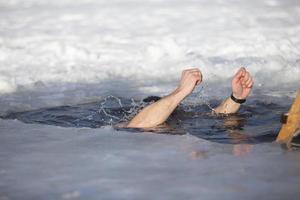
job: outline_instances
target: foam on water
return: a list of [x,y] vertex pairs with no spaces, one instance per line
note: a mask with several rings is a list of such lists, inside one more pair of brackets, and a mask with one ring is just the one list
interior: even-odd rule
[[270,89],[294,91],[300,87],[300,25],[300,6],[298,0],[281,1],[273,0],[238,1],[150,0],[141,2],[137,0],[126,1],[116,0],[107,2],[94,0],[83,1],[55,0],[30,0],[26,1],[13,0],[0,2],[0,84],[1,114],[11,110],[28,110],[41,107],[80,103],[97,100],[109,95],[137,97],[155,94],[166,94],[176,87],[182,69],[196,65],[203,71],[204,79],[217,96],[223,96],[224,83],[228,86],[228,80],[240,65],[245,65],[254,76],[257,89],[263,93],[271,93]]

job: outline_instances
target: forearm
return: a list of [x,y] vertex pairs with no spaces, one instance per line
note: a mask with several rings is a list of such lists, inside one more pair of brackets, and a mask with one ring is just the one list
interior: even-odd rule
[[232,95],[224,101],[216,108],[215,109],[215,113],[229,114],[237,112],[241,105],[241,104],[245,102],[252,89],[253,84],[253,80],[249,72],[243,67],[239,69],[239,70],[234,76],[231,82],[232,90]]
[[235,102],[229,97],[223,101],[219,106],[214,109],[215,113],[220,114],[218,113],[227,114],[236,113],[240,107],[242,105],[240,104]]
[[133,118],[127,126],[128,127],[143,128],[147,128],[154,127],[161,124],[167,120],[167,119],[176,108],[181,101],[187,96],[177,89],[169,95],[154,103],[146,107],[137,115]]

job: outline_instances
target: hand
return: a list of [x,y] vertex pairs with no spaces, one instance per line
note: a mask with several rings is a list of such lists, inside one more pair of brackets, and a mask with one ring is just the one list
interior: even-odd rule
[[192,69],[188,69],[183,71],[182,74],[180,84],[178,88],[178,90],[184,94],[186,96],[190,94],[191,94],[195,87],[201,83],[202,81],[202,76],[201,72],[198,68],[194,68]]
[[250,93],[254,84],[253,79],[248,71],[243,67],[239,69],[239,70],[235,75],[232,80],[232,88],[233,96],[238,99],[246,99]]

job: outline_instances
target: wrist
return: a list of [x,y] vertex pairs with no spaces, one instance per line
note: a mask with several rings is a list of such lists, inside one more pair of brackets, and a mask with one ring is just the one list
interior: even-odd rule
[[232,95],[237,99],[244,99],[243,96],[232,91],[231,95]]
[[178,89],[174,90],[172,94],[178,99],[180,99],[181,102],[185,97],[187,97],[189,95],[186,91],[180,88],[176,88]]
[[233,92],[230,97],[230,99],[236,103],[241,104],[242,104],[246,102],[246,98],[242,98],[238,96],[236,96]]

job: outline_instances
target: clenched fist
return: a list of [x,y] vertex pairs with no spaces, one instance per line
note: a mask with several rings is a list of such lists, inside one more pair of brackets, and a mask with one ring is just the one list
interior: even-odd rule
[[232,88],[233,96],[238,99],[246,99],[250,93],[252,89],[253,83],[254,85],[253,79],[249,72],[243,67],[239,69],[239,70],[234,76],[232,80]]
[[192,68],[194,69],[188,69],[183,71],[181,77],[180,86],[179,84],[178,90],[184,94],[186,96],[190,94],[191,94],[195,87],[201,83],[202,81],[202,75],[201,71],[197,68]]

